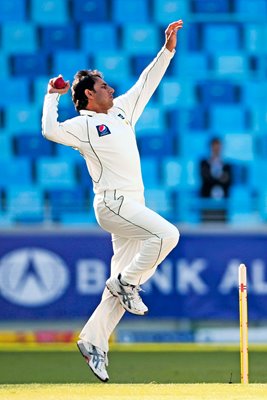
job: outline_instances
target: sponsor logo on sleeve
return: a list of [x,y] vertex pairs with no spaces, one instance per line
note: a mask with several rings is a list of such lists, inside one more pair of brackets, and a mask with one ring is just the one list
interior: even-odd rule
[[120,113],[118,115],[119,119],[120,117],[127,125],[131,125],[129,123],[124,116]]

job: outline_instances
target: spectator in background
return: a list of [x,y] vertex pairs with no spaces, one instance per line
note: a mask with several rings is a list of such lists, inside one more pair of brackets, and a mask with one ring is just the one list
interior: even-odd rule
[[[202,198],[208,198],[216,200],[222,200],[227,198],[232,179],[231,168],[230,164],[224,162],[222,158],[222,144],[220,138],[213,138],[210,143],[210,157],[207,159],[203,159],[200,163],[200,167],[201,181],[202,181],[200,194]],[[216,207],[223,203],[214,203],[214,207],[207,209],[203,209],[202,218],[203,221],[225,221],[227,218],[227,212],[226,207]]]

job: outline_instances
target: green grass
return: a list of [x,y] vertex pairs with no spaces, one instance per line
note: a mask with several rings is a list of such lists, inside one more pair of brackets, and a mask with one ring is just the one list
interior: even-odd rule
[[[233,383],[240,383],[240,366],[239,351],[235,349],[230,351],[223,349],[204,350],[192,348],[188,351],[184,350],[166,349],[162,351],[126,351],[111,350],[109,354],[109,365],[108,370],[111,383],[149,383],[153,382],[162,383],[229,383],[230,378]],[[87,366],[78,351],[61,351],[52,350],[48,351],[0,351],[0,384],[45,383],[99,383]],[[266,367],[267,363],[267,351],[250,351],[249,355],[250,383],[267,383]]]

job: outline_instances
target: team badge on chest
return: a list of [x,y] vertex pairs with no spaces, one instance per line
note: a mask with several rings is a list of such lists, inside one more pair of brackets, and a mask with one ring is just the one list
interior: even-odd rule
[[103,124],[101,125],[96,126],[97,131],[100,138],[101,137],[112,133],[110,131],[109,129],[106,125]]

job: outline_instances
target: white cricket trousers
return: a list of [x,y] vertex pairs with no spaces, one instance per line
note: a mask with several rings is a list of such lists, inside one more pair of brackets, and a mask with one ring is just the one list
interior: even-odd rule
[[[179,239],[179,232],[177,228],[159,215],[145,206],[144,203],[143,195],[135,192],[120,193],[116,190],[107,192],[95,196],[94,207],[97,220],[101,227],[112,234],[113,256],[111,262],[111,276],[117,276],[120,272],[123,280],[130,284],[137,285],[146,282],[153,274],[157,267],[177,244]],[[80,334],[80,338],[100,348],[107,353],[108,350],[108,341],[110,336],[122,317],[125,311],[117,298],[111,295],[109,291],[105,288],[100,303],[84,327]]]

